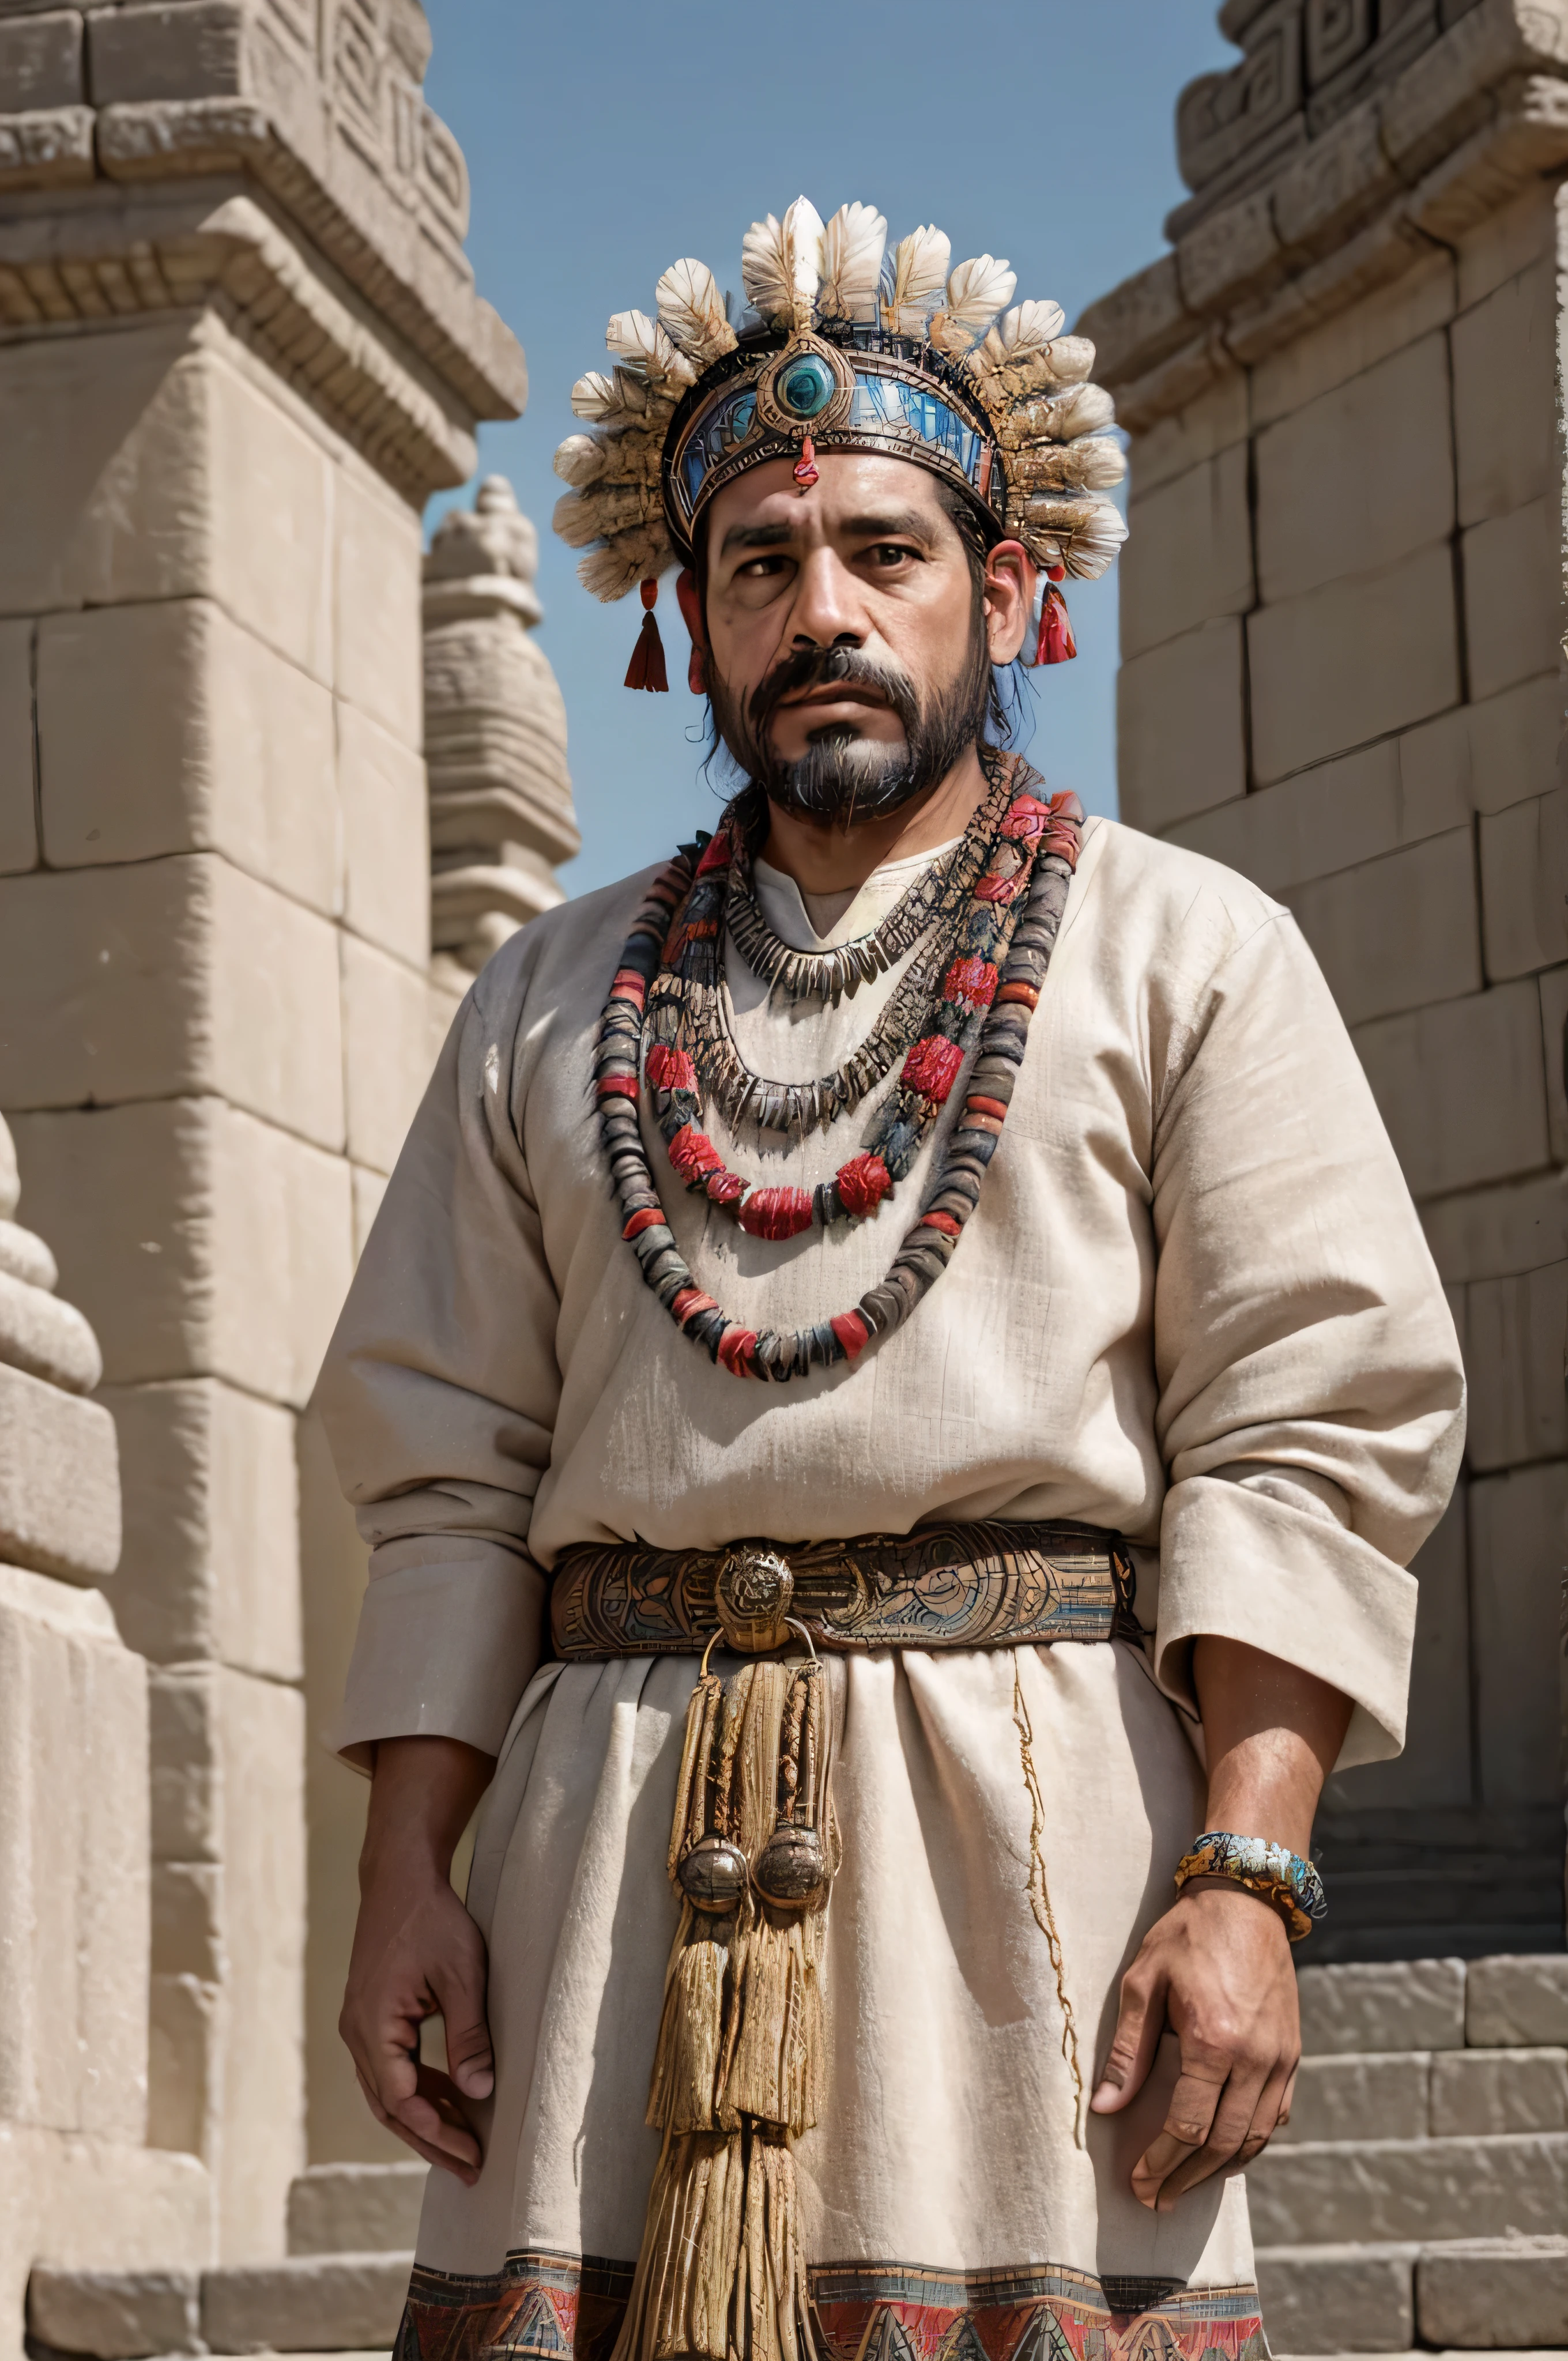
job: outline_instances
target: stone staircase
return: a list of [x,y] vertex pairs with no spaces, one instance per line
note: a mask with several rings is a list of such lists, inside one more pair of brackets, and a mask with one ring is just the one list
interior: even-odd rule
[[[1300,1976],[1305,2053],[1290,2126],[1249,2173],[1249,2188],[1266,2327],[1277,2356],[1527,2350],[1539,2361],[1568,2353],[1568,1956],[1306,1967]],[[34,2270],[29,2294],[29,2347],[37,2361],[65,2355],[128,2361],[167,2355],[385,2355],[395,2333],[412,2257],[425,2168],[414,2163],[317,2165],[295,2180],[290,2199],[286,2260],[196,2272]]]

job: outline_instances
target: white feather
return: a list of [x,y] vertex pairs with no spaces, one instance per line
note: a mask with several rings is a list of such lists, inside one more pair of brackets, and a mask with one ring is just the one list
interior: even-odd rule
[[1068,572],[1078,578],[1095,579],[1103,575],[1128,537],[1128,525],[1116,506],[1108,500],[1094,502],[1094,517],[1075,533],[1065,555]]
[[1065,326],[1065,315],[1060,305],[1053,302],[1031,299],[1014,306],[1003,314],[994,332],[1007,357],[1018,357],[1025,352],[1043,349]]
[[948,278],[943,317],[950,334],[964,335],[970,345],[978,341],[994,318],[1010,302],[1016,287],[1016,277],[1005,261],[985,255],[958,265]]
[[648,533],[630,532],[587,552],[578,566],[579,578],[593,595],[608,604],[623,597],[644,579],[656,578],[669,565],[673,555],[666,532],[661,528]]
[[822,315],[853,320],[873,318],[886,239],[886,219],[872,208],[856,202],[840,207],[824,226],[822,279],[817,297],[817,309]]
[[581,548],[601,537],[597,508],[593,499],[570,490],[556,501],[552,519],[553,531],[571,547]]
[[762,221],[752,224],[742,243],[742,284],[749,302],[763,320],[772,322],[789,315],[792,306],[792,279],[785,249],[783,225],[770,214]]
[[656,291],[659,319],[668,336],[702,369],[735,346],[737,339],[728,319],[714,275],[706,264],[689,257],[674,262],[660,278]]
[[820,216],[808,199],[801,194],[788,209],[783,225],[784,242],[791,277],[793,325],[798,330],[809,327],[824,266],[825,228]]
[[899,241],[891,258],[890,282],[882,304],[883,324],[888,332],[918,337],[923,335],[927,313],[943,285],[950,259],[950,242],[946,234],[933,226],[920,226]]
[[1092,371],[1095,357],[1095,346],[1091,339],[1070,335],[1053,338],[1049,347],[1049,360],[1055,377],[1059,383],[1069,384],[1086,380]]
[[598,480],[607,471],[607,446],[601,438],[586,434],[575,434],[563,441],[554,454],[554,468],[558,477],[570,485],[582,489]]
[[628,368],[644,375],[652,386],[688,386],[695,381],[696,373],[662,325],[636,309],[611,316],[605,337],[609,350]]
[[602,423],[621,413],[613,379],[603,372],[592,369],[577,380],[572,390],[571,405],[575,417],[592,423]]

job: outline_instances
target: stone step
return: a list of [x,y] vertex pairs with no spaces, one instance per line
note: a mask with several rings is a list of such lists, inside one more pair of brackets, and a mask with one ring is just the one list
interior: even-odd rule
[[1560,2235],[1568,2218],[1568,2133],[1548,2132],[1462,2138],[1304,2142],[1270,2148],[1249,2168],[1247,2179],[1254,2238],[1260,2246],[1318,2246]]
[[30,2345],[51,2353],[95,2356],[95,2361],[142,2361],[149,2356],[387,2352],[396,2334],[413,2261],[411,2251],[332,2254],[249,2266],[223,2266],[203,2272],[95,2272],[37,2268],[29,2283],[27,2316]]
[[1568,2345],[1568,2237],[1552,2237],[1258,2247],[1256,2266],[1266,2334],[1275,2354],[1406,2353],[1419,2333],[1428,2345],[1455,2350],[1496,2349],[1498,2339],[1534,2351]]
[[1513,2047],[1568,2046],[1568,1955],[1559,1950],[1464,1960],[1455,1957],[1303,1966],[1298,1976],[1303,2048],[1308,2056]]
[[1360,2053],[1304,2057],[1299,2070],[1290,2122],[1276,2142],[1295,2147],[1307,2142],[1494,2136],[1507,2133],[1568,2130],[1568,2049],[1544,2048]]
[[292,2181],[288,2201],[288,2246],[291,2256],[399,2251],[413,2248],[429,2168],[411,2158],[408,2162],[323,2164],[310,2168]]

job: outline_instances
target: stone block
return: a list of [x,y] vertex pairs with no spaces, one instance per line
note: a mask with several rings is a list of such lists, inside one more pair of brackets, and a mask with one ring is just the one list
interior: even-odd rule
[[163,4],[96,9],[88,20],[91,85],[95,104],[233,95],[243,90],[245,10],[240,0],[184,0],[175,6]]
[[[1405,837],[1407,812],[1399,780],[1399,741],[1390,739],[1359,750],[1200,816],[1168,831],[1173,840],[1236,869],[1273,895],[1285,896],[1297,887],[1395,851]],[[1454,818],[1465,817],[1461,805]]]
[[1175,255],[1182,301],[1190,312],[1217,315],[1243,299],[1275,282],[1283,272],[1280,242],[1275,228],[1270,191],[1259,188],[1210,214],[1179,239]]
[[1239,444],[1147,494],[1135,493],[1128,515],[1135,544],[1121,572],[1121,649],[1124,662],[1214,617],[1245,613],[1254,598],[1246,447]]
[[0,613],[34,613],[74,606],[173,597],[207,588],[207,536],[213,511],[205,385],[186,318],[167,316],[115,324],[113,331],[13,342],[0,353],[0,394],[13,424],[0,450],[0,509],[8,522],[0,560]]
[[1261,598],[1269,605],[1342,578],[1393,565],[1444,538],[1453,528],[1453,502],[1448,358],[1443,335],[1434,333],[1266,428],[1255,441],[1258,570]]
[[1261,2246],[1501,2236],[1513,2228],[1528,2235],[1552,2234],[1568,2215],[1568,2134],[1514,2134],[1488,2139],[1306,2143],[1266,2150],[1248,2168],[1248,2197],[1254,2236]]
[[204,386],[212,471],[209,572],[212,593],[233,617],[323,685],[332,681],[334,629],[332,522],[336,473],[324,449],[256,381],[215,356],[209,356]]
[[1434,2062],[1431,2095],[1431,2130],[1435,2136],[1491,2136],[1513,2131],[1568,2131],[1568,2050],[1541,2048],[1448,2053]]
[[356,1262],[362,1253],[386,1191],[389,1175],[356,1165],[352,1170],[354,1248]]
[[1272,2352],[1288,2355],[1351,2352],[1408,2352],[1414,2332],[1413,2281],[1416,2245],[1349,2245],[1259,2247],[1255,2257],[1265,2332]]
[[1470,1970],[1465,2037],[1472,2046],[1491,2048],[1526,2044],[1568,2045],[1568,1959],[1561,1955],[1499,1956],[1475,1962]]
[[1529,269],[1509,280],[1455,320],[1451,330],[1459,523],[1465,526],[1509,512],[1548,495],[1553,468],[1554,431],[1552,393],[1556,365],[1555,273],[1544,258]]
[[203,1664],[152,1668],[148,1680],[151,1834],[153,1859],[166,1862],[218,1862],[220,1839],[216,1681],[214,1667]]
[[202,854],[0,880],[0,995],[14,1016],[0,1058],[0,1096],[16,1107],[60,1106],[212,1091],[327,1147],[342,1146],[342,1070],[335,932],[331,923],[213,855]]
[[340,895],[334,737],[330,692],[205,599],[175,599],[47,617],[39,627],[38,677],[41,812],[47,858],[54,868],[149,860],[164,854],[211,850],[327,916],[336,915]]
[[93,111],[83,106],[66,106],[0,115],[0,185],[9,192],[83,185],[93,180],[94,121]]
[[1473,831],[1464,827],[1294,889],[1284,896],[1303,928],[1347,1025],[1475,992],[1482,984],[1480,917]]
[[225,2268],[205,2273],[202,2293],[203,2334],[210,2350],[224,2354],[336,2348],[387,2349],[395,2338],[412,2267],[411,2253],[301,2257],[258,2268]]
[[410,750],[417,752],[422,739],[422,647],[421,616],[422,531],[418,515],[386,487],[345,466],[337,480],[335,518],[336,555],[336,691]]
[[26,871],[36,865],[38,858],[35,790],[32,697],[33,622],[26,619],[0,622],[0,874]]
[[366,939],[416,966],[424,967],[429,958],[430,910],[429,821],[424,766],[421,757],[353,707],[340,702],[337,708],[339,796],[344,825],[345,915],[350,928]]
[[1538,995],[1532,980],[1519,980],[1467,998],[1369,1023],[1356,1032],[1356,1046],[1412,1192],[1420,1200],[1536,1170],[1547,1161],[1545,1088]]
[[120,1489],[115,1423],[106,1409],[0,1363],[0,1561],[74,1581],[96,1584],[115,1573],[121,1543]]
[[1563,702],[1555,675],[1541,675],[1481,702],[1464,705],[1400,737],[1398,744],[1406,826],[1415,834],[1457,824],[1469,813],[1496,814],[1553,785]]
[[1213,620],[1123,665],[1117,678],[1119,807],[1126,822],[1152,832],[1244,795],[1246,787],[1242,632],[1238,620]]
[[1568,788],[1560,787],[1480,819],[1480,856],[1487,975],[1495,981],[1530,972],[1568,959]]
[[295,2180],[290,2191],[288,2223],[290,2253],[296,2256],[413,2250],[429,2168],[411,2158],[407,2163],[329,2163],[312,2166]]
[[78,1994],[77,2046],[82,2075],[78,2118],[82,2133],[140,2146],[146,2138],[148,2078],[149,1858],[149,1796],[144,1767],[148,1761],[148,1709],[146,1667],[116,1637],[86,1647],[78,1686],[82,1811],[82,1877],[77,1897]]
[[0,1364],[23,1371],[45,1382],[81,1394],[91,1393],[102,1374],[101,1356],[90,1326],[75,1307],[49,1293],[0,1271]]
[[211,1248],[214,1280],[210,1367],[239,1387],[301,1409],[310,1396],[352,1271],[351,1187],[348,1165],[243,1114],[229,1109],[215,1128]]
[[344,1041],[349,1153],[356,1164],[389,1174],[430,1077],[431,1064],[428,1033],[428,987],[424,974],[346,934],[341,940]]
[[[288,2190],[303,2163],[303,1987],[305,1905],[304,1704],[298,1691],[225,1669],[218,1673],[227,2007],[240,2037],[227,2044],[220,2103],[223,2124],[217,2188],[220,2252],[241,2261],[262,2260],[281,2251]],[[331,2345],[318,2327],[297,2344]],[[222,2351],[244,2348],[223,2345],[209,2324],[207,2341]],[[355,2334],[343,2343],[366,2345],[376,2339]],[[260,2334],[254,2343],[272,2344],[274,2337]]]
[[200,2354],[200,2280],[195,2271],[125,2271],[61,2270],[43,2265],[34,2268],[27,2290],[27,2324],[30,2336],[50,2350],[102,2356],[106,2361],[137,2361],[137,2356]]
[[[1470,1804],[1470,1628],[1465,1486],[1463,1478],[1440,1521],[1410,1565],[1419,1587],[1405,1750],[1397,1760],[1364,1765],[1332,1778],[1325,1791],[1324,1804],[1336,1809],[1443,1809]],[[1392,2120],[1384,2128],[1387,2136],[1405,2136]]]
[[1460,683],[1451,553],[1443,544],[1392,566],[1312,590],[1255,612],[1248,620],[1254,765],[1260,785],[1420,720],[1458,701]]
[[1568,1172],[1543,1172],[1531,1180],[1452,1197],[1429,1207],[1423,1217],[1431,1251],[1443,1281],[1458,1284],[1528,1274],[1568,1257]]
[[1504,2337],[1514,2347],[1563,2346],[1568,2343],[1568,2237],[1551,2237],[1467,2242],[1445,2251],[1423,2251],[1415,2268],[1419,2333],[1431,2345],[1471,2350]]
[[161,1975],[191,1976],[204,1983],[222,1983],[227,1968],[225,1920],[225,1875],[222,1862],[155,1861],[151,1876],[152,1959],[155,1971]]
[[220,1988],[191,1975],[155,1975],[151,1978],[148,2136],[150,2147],[209,2158],[215,2152],[215,2095],[221,2077],[220,2027],[224,2020]]
[[82,99],[82,20],[78,9],[51,8],[0,25],[0,86],[7,109],[19,113],[74,105]]
[[1489,209],[1480,221],[1466,229],[1457,243],[1459,307],[1464,312],[1541,258],[1552,256],[1555,243],[1554,189],[1537,183],[1505,205]]
[[1401,272],[1394,281],[1339,312],[1262,359],[1251,372],[1252,415],[1255,430],[1294,413],[1442,328],[1453,317],[1456,301],[1454,269],[1450,256],[1435,255]]
[[1557,1164],[1568,1163],[1568,966],[1542,975],[1539,979],[1541,1006],[1543,1043],[1547,1082],[1551,1153]]
[[1562,626],[1562,584],[1555,515],[1552,504],[1541,500],[1470,527],[1462,536],[1470,695],[1479,700],[1526,678],[1549,671],[1559,658]]
[[1303,1968],[1298,1973],[1303,2053],[1309,2057],[1358,2053],[1456,2049],[1464,2047],[1465,1965],[1457,1958]]
[[1299,2066],[1288,2126],[1275,2136],[1277,2143],[1423,2137],[1428,2133],[1431,2053],[1418,2050],[1386,2054],[1306,2057]]
[[1568,1258],[1531,1271],[1472,1283],[1467,1292],[1465,1359],[1470,1393],[1467,1457],[1472,1467],[1483,1472],[1568,1454],[1568,1397],[1564,1389],[1564,1349],[1568,1340]]
[[1470,1488],[1473,1641],[1481,1799],[1488,1805],[1557,1804],[1562,1791],[1562,1719],[1558,1675],[1561,1579],[1568,1532],[1568,1464],[1560,1461],[1475,1479]]
[[1130,453],[1133,495],[1140,499],[1158,486],[1196,468],[1223,450],[1246,440],[1249,430],[1246,376],[1233,369],[1217,379],[1210,389],[1134,439]]

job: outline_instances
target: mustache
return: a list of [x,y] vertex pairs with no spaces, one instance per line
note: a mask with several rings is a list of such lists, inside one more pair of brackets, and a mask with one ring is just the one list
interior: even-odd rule
[[809,646],[795,650],[781,659],[763,678],[748,700],[747,717],[755,736],[762,740],[777,706],[786,697],[817,687],[852,682],[880,694],[902,723],[906,739],[919,724],[919,699],[913,682],[899,667],[877,660],[858,648],[840,646]]

